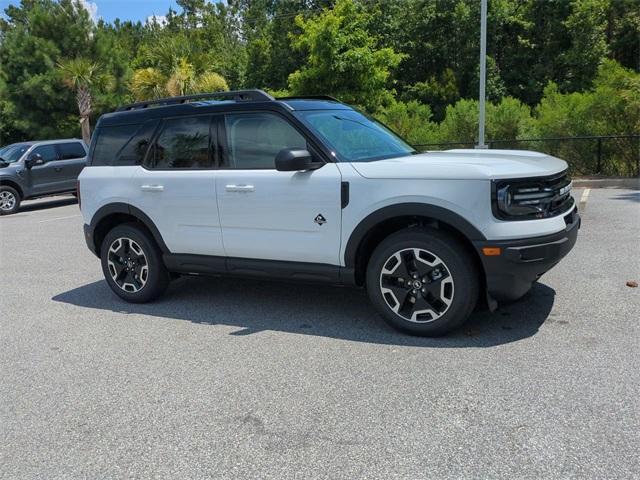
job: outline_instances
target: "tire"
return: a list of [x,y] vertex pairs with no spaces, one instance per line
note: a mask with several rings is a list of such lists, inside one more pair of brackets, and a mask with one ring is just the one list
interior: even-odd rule
[[417,336],[438,336],[450,332],[465,322],[475,307],[478,299],[480,287],[479,273],[474,259],[464,246],[454,237],[440,230],[429,228],[410,228],[395,233],[383,240],[373,253],[367,266],[366,282],[369,298],[386,322],[398,330]]
[[5,185],[0,185],[0,215],[9,215],[15,213],[19,210],[21,199],[20,194],[12,187]]
[[100,255],[103,272],[106,280],[111,289],[121,298],[131,303],[145,303],[157,298],[166,290],[170,281],[170,276],[162,260],[162,255],[153,238],[148,232],[134,223],[127,223],[116,226],[105,236],[100,249]]

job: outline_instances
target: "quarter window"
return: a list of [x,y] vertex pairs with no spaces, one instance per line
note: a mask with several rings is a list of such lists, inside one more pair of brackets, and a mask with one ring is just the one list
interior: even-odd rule
[[307,143],[304,137],[291,125],[283,119],[275,115],[267,113],[255,113],[253,114],[234,114],[225,116],[227,161],[229,167],[237,169],[275,169],[275,157],[283,148],[294,148],[307,149]]
[[213,164],[210,149],[210,117],[205,116],[185,117],[167,120],[164,123],[163,129],[155,143],[153,151],[153,163],[152,168],[163,169],[197,169],[212,168]]
[[99,127],[94,134],[96,138],[91,157],[91,165],[96,166],[111,166],[116,165],[116,157],[118,153],[131,137],[133,132],[138,129],[138,125],[123,125],[119,126],[115,126]]
[[29,156],[39,154],[45,162],[57,160],[57,153],[56,149],[54,145],[45,145],[36,147]]
[[72,142],[68,143],[57,144],[60,152],[60,159],[62,160],[82,158],[86,155],[84,148],[80,143],[76,142]]

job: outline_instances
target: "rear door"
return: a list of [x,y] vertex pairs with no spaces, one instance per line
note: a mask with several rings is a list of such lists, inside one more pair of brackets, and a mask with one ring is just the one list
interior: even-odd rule
[[32,195],[42,195],[59,191],[59,175],[57,163],[58,153],[54,144],[38,145],[30,152],[28,153],[27,158],[30,158],[36,155],[40,155],[44,162],[42,165],[35,165],[26,171],[29,185],[31,189]]
[[148,154],[144,166],[139,167],[134,178],[137,191],[130,202],[149,216],[160,232],[171,253],[224,256],[216,196],[216,175],[213,145],[216,141],[216,133],[212,126],[213,118],[210,114],[197,116],[172,118],[164,120]]
[[84,145],[78,141],[71,141],[73,142],[57,143],[56,146],[58,153],[57,167],[55,170],[59,177],[60,186],[62,190],[71,190],[75,189],[78,176],[84,167],[86,162],[86,151]]
[[220,169],[217,181],[217,191],[225,250],[230,257],[339,265],[341,222],[341,175],[335,163],[327,163],[317,170],[294,172],[283,172],[275,170],[275,157],[282,148],[312,149],[305,136],[284,117],[272,112],[229,113],[221,125],[220,139],[224,154],[225,169]]

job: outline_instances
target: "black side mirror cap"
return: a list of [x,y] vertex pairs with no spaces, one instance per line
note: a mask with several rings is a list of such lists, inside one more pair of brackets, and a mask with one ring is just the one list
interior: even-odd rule
[[42,165],[45,163],[41,155],[39,154],[31,154],[25,161],[25,167],[29,169],[33,167],[33,166]]
[[276,170],[281,171],[302,171],[320,168],[325,162],[314,161],[312,154],[308,150],[302,149],[284,148],[277,155],[275,161]]

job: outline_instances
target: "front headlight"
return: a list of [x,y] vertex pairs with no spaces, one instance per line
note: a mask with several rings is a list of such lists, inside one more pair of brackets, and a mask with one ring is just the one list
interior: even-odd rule
[[524,179],[502,180],[492,182],[492,203],[494,214],[497,218],[504,220],[520,220],[546,218],[559,215],[569,210],[573,204],[573,199],[571,195],[571,181],[564,171],[562,174],[549,177],[540,177]]

